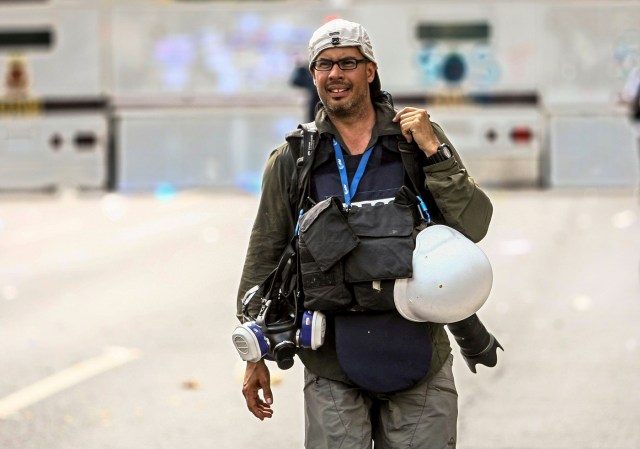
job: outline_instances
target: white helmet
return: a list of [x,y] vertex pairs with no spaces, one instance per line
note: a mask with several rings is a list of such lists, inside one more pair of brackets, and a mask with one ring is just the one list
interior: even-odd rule
[[488,298],[492,285],[493,278],[491,265],[486,255],[479,247],[457,231],[444,225],[433,225],[421,231],[417,236],[415,249],[413,253],[413,278],[397,279],[394,286],[394,299],[397,310],[406,319],[419,322],[450,323],[465,319],[479,310]]

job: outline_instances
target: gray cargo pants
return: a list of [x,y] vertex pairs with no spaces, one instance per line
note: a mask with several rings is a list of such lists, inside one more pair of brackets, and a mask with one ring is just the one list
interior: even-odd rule
[[409,389],[390,394],[371,394],[352,385],[315,376],[305,369],[304,399],[305,403],[305,449],[371,449],[374,440],[376,449],[455,449],[457,438],[457,394],[452,371],[453,356],[451,354],[443,367],[429,382],[423,381]]

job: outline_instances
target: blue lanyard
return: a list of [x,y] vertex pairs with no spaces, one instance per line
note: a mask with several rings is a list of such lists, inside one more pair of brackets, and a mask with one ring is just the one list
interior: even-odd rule
[[355,197],[359,183],[364,173],[368,161],[371,155],[374,146],[372,146],[366,150],[361,159],[351,183],[349,186],[346,167],[342,150],[336,139],[334,137],[333,144],[336,161],[341,180],[344,197],[347,208],[350,208],[351,204],[351,200]]

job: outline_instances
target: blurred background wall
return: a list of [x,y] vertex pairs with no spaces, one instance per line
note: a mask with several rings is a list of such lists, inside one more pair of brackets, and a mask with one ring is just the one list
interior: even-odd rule
[[433,120],[441,124],[461,154],[472,175],[483,185],[505,187],[624,187],[638,184],[638,152],[628,107],[619,100],[627,75],[640,63],[640,4],[635,1],[515,1],[493,0],[461,1],[266,1],[164,0],[4,0],[0,2],[0,191],[72,188],[128,192],[173,190],[200,187],[257,191],[266,156],[283,141],[284,134],[306,120],[307,92],[289,83],[296,65],[307,62],[307,43],[313,30],[335,15],[361,23],[370,31],[384,89],[392,93],[397,107],[409,105],[429,108]]

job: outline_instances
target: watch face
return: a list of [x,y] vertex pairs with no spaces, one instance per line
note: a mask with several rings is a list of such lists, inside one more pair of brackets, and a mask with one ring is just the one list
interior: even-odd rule
[[451,150],[447,144],[442,144],[439,148],[439,149],[446,158],[448,158],[452,156]]

